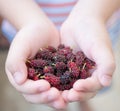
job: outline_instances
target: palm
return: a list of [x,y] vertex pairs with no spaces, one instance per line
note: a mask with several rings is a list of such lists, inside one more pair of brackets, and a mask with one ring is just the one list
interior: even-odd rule
[[[12,84],[17,90],[21,92],[26,99],[28,101],[34,103],[42,103],[47,104],[58,109],[65,106],[64,100],[61,98],[60,93],[56,88],[50,88],[50,84],[47,81],[43,80],[34,81],[27,79],[27,68],[25,63],[27,59],[28,58],[32,58],[36,54],[39,49],[39,48],[49,46],[47,45],[51,45],[55,47],[58,46],[59,42],[59,38],[58,33],[54,28],[50,31],[46,29],[47,30],[40,29],[43,27],[35,26],[28,26],[30,27],[26,27],[20,30],[17,34],[11,45],[8,56],[6,62],[6,71],[9,79]],[[55,106],[55,105],[59,103],[59,105]],[[14,60],[14,64],[13,62]]]
[[94,21],[85,22],[87,21],[74,20],[69,18],[63,25],[61,29],[61,39],[62,43],[66,44],[72,47],[76,50],[82,50],[88,58],[92,59],[96,64],[96,68],[92,74],[92,76],[91,77],[84,80],[79,80],[74,84],[73,89],[63,92],[63,97],[68,101],[75,101],[82,100],[80,101],[86,100],[92,97],[96,94],[96,92],[100,90],[102,87],[110,85],[111,78],[115,67],[114,66],[114,59],[110,41],[104,24],[101,23],[96,21],[92,22]]

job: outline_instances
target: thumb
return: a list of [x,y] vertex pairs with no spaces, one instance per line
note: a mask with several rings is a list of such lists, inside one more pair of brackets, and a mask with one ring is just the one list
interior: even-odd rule
[[[33,57],[36,52],[38,49],[38,42],[37,44],[33,44],[33,40],[39,41],[40,40],[36,39],[39,34],[36,32],[35,34],[35,30],[36,28],[32,26],[28,27],[30,26],[22,28],[20,31],[19,30],[12,42],[10,47],[6,62],[6,72],[8,76],[8,78],[13,85],[16,84],[13,82],[16,82],[18,84],[23,84],[27,78],[27,68],[25,62],[26,64],[26,59],[29,57]],[[35,47],[35,48],[32,52],[32,48]],[[36,34],[36,37],[35,35]]]
[[100,43],[96,42],[98,43],[94,44],[90,50],[91,59],[93,59],[95,61],[96,65],[95,69],[92,74],[92,76],[84,80],[79,80],[76,82],[75,83],[73,87],[75,89],[80,91],[81,90],[85,90],[91,92],[100,90],[102,87],[106,87],[110,85],[112,80],[112,76],[115,69],[115,62],[114,57],[112,51],[107,45],[102,42],[102,43],[99,47],[98,44]]
[[91,50],[91,54],[94,61],[96,62],[97,68],[94,74],[99,75],[97,76],[99,81],[100,81],[101,85],[105,86],[109,86],[112,80],[112,76],[114,72],[115,68],[115,60],[111,47],[104,42],[100,45],[100,48],[98,44],[95,45],[97,46],[93,46]]
[[[27,68],[25,64],[25,59],[22,57],[21,57],[22,52],[20,50],[16,51],[16,47],[15,50],[11,50],[10,48],[10,50],[8,54],[8,55],[5,66],[7,75],[11,83],[12,82],[13,84],[13,81],[18,84],[19,84],[19,85],[24,83],[27,78]],[[17,53],[21,53],[20,55]]]
[[16,83],[20,85],[24,83],[26,81],[27,77],[27,71],[26,62],[26,58],[28,58],[29,52],[28,54],[29,50],[27,50],[26,46],[22,40],[17,40],[20,38],[15,38],[15,41],[14,39],[10,47],[6,61],[5,67],[8,78],[12,84],[15,84]]
[[[20,65],[19,68],[17,68],[15,72],[13,74],[13,78],[18,85],[20,85],[24,83],[26,81],[27,77],[27,71],[25,69],[27,68],[23,65],[25,64],[20,63],[22,64],[18,64]],[[22,67],[24,68],[21,68]],[[21,69],[22,69],[22,70],[21,71]]]

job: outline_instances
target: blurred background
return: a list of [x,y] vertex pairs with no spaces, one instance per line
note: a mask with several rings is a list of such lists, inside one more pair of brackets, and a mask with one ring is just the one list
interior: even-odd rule
[[[5,73],[5,62],[9,47],[9,43],[2,34],[0,30],[0,111],[51,111],[55,110],[44,105],[37,105],[31,104],[25,101],[25,100],[21,94],[15,90],[9,82]],[[97,96],[89,101],[89,103],[88,103],[91,109],[90,110],[88,109],[85,111],[120,111],[120,40],[118,40],[117,43],[114,48],[114,51],[116,59],[117,67],[114,76],[113,80],[112,85],[108,90],[104,90],[100,92]],[[67,111],[80,111],[78,103],[70,103],[70,104],[68,107]],[[1,25],[2,18],[0,18],[0,23]]]

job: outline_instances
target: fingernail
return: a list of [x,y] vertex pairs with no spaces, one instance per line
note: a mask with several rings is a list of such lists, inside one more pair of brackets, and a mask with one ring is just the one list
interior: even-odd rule
[[22,73],[20,72],[15,72],[13,76],[15,81],[17,84],[21,84],[22,80],[23,80],[22,77]]

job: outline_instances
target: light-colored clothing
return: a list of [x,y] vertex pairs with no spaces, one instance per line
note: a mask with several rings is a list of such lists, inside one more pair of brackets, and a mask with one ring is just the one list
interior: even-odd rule
[[[35,0],[41,8],[46,14],[49,18],[56,26],[58,29],[58,31],[60,27],[63,22],[65,21],[69,14],[72,10],[73,6],[75,5],[78,0]],[[106,25],[107,28],[109,32],[110,36],[111,39],[113,44],[117,41],[118,37],[119,35],[120,37],[120,10],[117,11],[117,12],[113,14],[113,15],[108,21]],[[4,20],[2,26],[2,30],[4,34],[8,39],[11,42],[13,39],[17,31],[16,30],[8,21]]]

